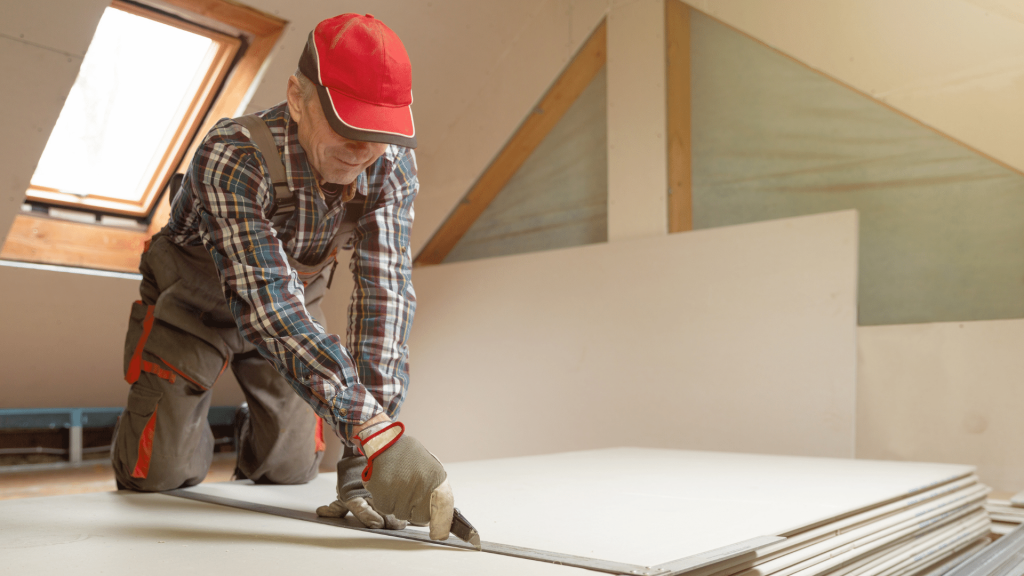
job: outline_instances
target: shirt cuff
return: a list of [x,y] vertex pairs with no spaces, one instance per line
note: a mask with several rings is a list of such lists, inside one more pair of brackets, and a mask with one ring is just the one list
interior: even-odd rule
[[331,383],[340,388],[339,392],[329,399],[329,405],[334,421],[334,425],[342,440],[351,445],[355,445],[351,439],[354,437],[353,428],[379,414],[385,411],[379,403],[366,389],[361,383],[342,388],[336,383]]

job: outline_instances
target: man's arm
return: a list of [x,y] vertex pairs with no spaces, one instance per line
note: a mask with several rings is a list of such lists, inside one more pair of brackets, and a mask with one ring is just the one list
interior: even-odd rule
[[410,240],[413,221],[413,203],[419,188],[414,154],[411,149],[393,147],[385,155],[384,169],[377,173],[372,170],[367,173],[370,187],[380,186],[380,195],[366,213],[357,221],[353,254],[349,265],[355,282],[349,309],[348,349],[354,359],[360,381],[384,409],[389,419],[396,416],[404,399],[409,384],[408,367],[408,341],[416,306],[416,301],[411,278],[412,262]]
[[[385,516],[392,514],[401,520],[430,525],[430,538],[443,540],[448,537],[454,510],[454,499],[443,465],[413,437],[406,435],[404,425],[391,422],[403,401],[408,384],[408,339],[415,308],[415,296],[411,282],[412,261],[410,243],[414,199],[418,188],[413,150],[398,148],[401,154],[390,160],[390,170],[381,175],[370,173],[372,187],[380,186],[381,193],[371,210],[358,221],[351,265],[355,283],[349,314],[349,348],[355,358],[361,380],[386,410],[353,428],[352,440],[360,446],[365,464],[361,474],[362,483],[372,498],[373,506],[383,517],[361,507],[362,497],[350,498],[339,489],[339,500],[318,510],[318,514],[336,517],[351,509],[363,523],[385,524]],[[339,472],[352,470],[339,464]],[[379,183],[372,178],[384,178]]]
[[271,202],[271,188],[264,174],[257,151],[236,123],[223,121],[215,127],[197,152],[189,176],[199,204],[200,234],[218,269],[227,302],[241,332],[275,367],[320,416],[332,423],[349,439],[353,427],[384,410],[360,382],[353,360],[337,335],[325,333],[305,308],[302,287],[265,213]]

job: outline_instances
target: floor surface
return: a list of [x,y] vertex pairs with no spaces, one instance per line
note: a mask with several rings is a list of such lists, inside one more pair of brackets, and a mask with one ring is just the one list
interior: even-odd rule
[[[794,528],[809,526],[971,474],[970,466],[791,457],[652,449],[622,448],[458,463],[447,466],[459,508],[479,529],[483,541],[644,567],[693,557],[755,537],[780,535]],[[469,575],[544,574],[567,576],[594,572],[519,558],[457,549],[158,494],[105,492],[0,501],[0,551],[6,574],[63,574],[67,567],[47,560],[56,556],[75,557],[76,572],[135,575],[142,561],[148,574],[217,573],[293,573],[335,568],[361,574]],[[205,483],[188,491],[292,509],[313,518],[315,507],[333,500],[335,475],[329,473],[304,486],[257,486],[247,482]],[[38,495],[45,488],[30,486]]]
[[[99,461],[68,469],[15,472],[0,472],[0,500],[110,491],[116,490],[113,472],[108,461]],[[235,457],[233,453],[217,455],[204,482],[222,482],[230,479],[235,467]]]

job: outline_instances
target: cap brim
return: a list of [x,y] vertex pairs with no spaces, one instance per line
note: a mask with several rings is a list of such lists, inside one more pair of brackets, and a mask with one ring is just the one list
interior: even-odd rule
[[410,148],[416,148],[415,128],[410,106],[392,107],[375,106],[352,98],[340,92],[314,83],[322,109],[329,123],[336,133],[351,140],[393,144]]

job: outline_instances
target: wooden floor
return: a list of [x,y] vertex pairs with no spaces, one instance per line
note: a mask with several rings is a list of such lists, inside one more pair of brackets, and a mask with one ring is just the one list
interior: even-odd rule
[[[113,472],[109,462],[105,460],[94,463],[85,463],[82,467],[57,470],[14,472],[0,472],[0,500],[95,492],[112,491],[116,490]],[[222,482],[230,479],[235,467],[235,453],[223,453],[216,456],[204,482]]]

